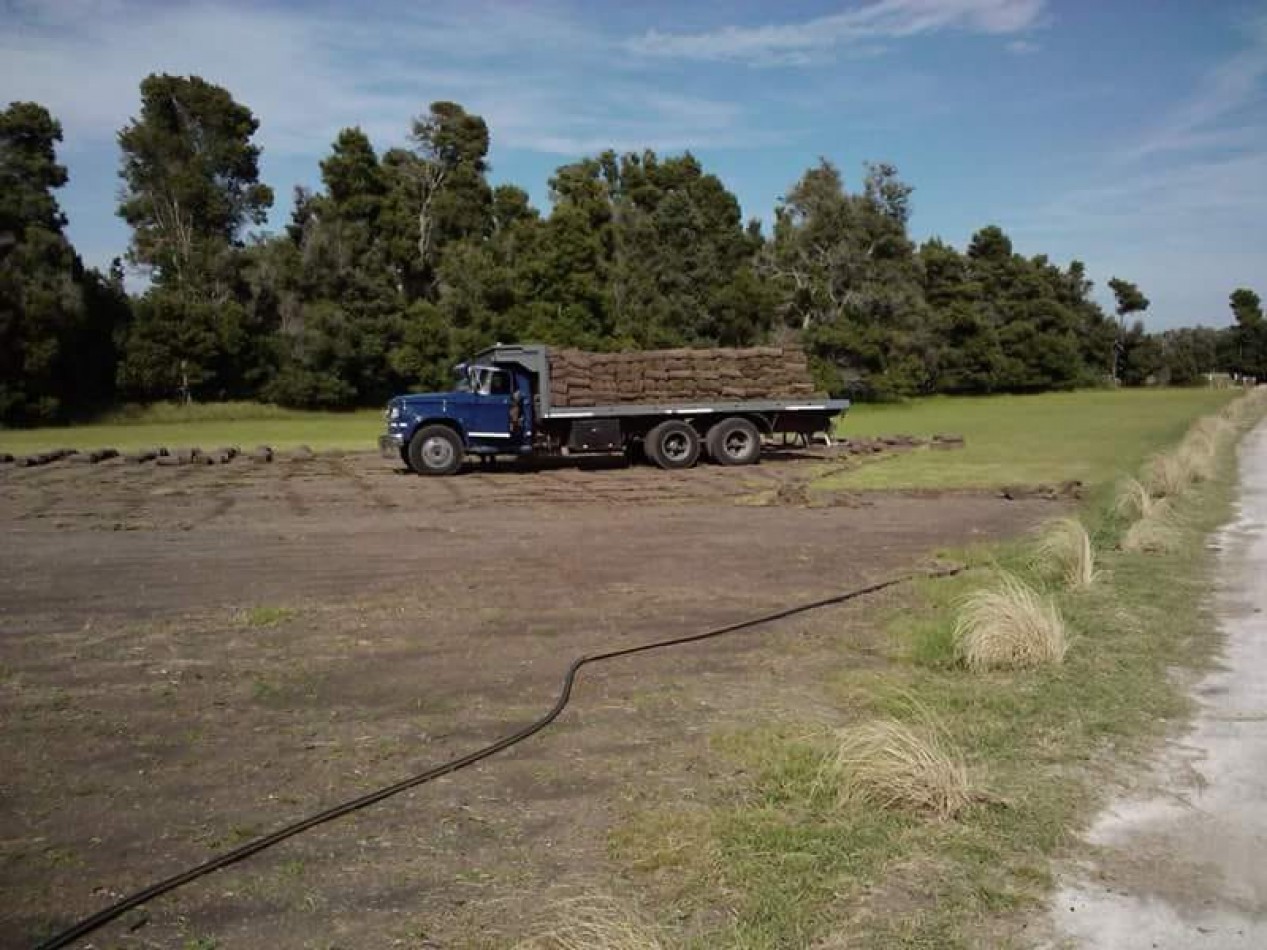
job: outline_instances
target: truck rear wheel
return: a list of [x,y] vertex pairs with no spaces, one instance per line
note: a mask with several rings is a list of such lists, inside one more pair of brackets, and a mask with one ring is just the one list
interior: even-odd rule
[[734,417],[720,421],[710,429],[707,435],[707,448],[710,456],[714,462],[727,466],[733,466],[754,464],[758,461],[761,450],[761,438],[757,427],[746,418]]
[[698,460],[701,449],[699,436],[689,424],[678,420],[668,420],[655,426],[648,434],[644,442],[644,446],[647,456],[662,469],[671,470],[685,469],[694,466]]
[[417,474],[433,476],[443,476],[455,474],[461,467],[465,452],[460,436],[451,428],[444,425],[429,425],[421,428],[413,435],[408,447],[408,463]]

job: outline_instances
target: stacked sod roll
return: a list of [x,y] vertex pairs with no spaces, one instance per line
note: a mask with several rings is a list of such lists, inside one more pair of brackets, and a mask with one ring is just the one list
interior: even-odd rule
[[816,395],[805,353],[799,346],[739,348],[683,349],[613,353],[598,353],[565,349],[550,350],[550,398],[553,406],[570,407],[640,403],[728,402],[750,400],[811,397]]

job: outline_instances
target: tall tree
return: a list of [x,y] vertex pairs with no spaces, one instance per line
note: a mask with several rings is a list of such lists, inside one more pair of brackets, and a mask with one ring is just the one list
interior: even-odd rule
[[816,362],[821,380],[829,389],[882,397],[909,394],[926,389],[929,377],[927,323],[919,261],[906,231],[910,188],[901,182],[890,165],[870,165],[861,194],[848,194],[838,169],[824,159],[797,181],[777,210],[773,240],[762,256],[762,269],[780,291],[780,307],[786,326],[799,331]]
[[154,285],[139,303],[127,339],[119,381],[133,394],[149,398],[178,395],[218,398],[250,394],[253,384],[267,374],[270,355],[264,343],[272,327],[258,324],[259,312],[249,306],[250,293],[242,250],[244,228],[262,223],[273,200],[272,190],[258,180],[260,148],[251,141],[259,123],[248,108],[236,102],[227,90],[198,78],[163,75],[150,75],[141,83],[141,112],[119,134],[123,188],[118,212],[134,229],[129,255],[133,263],[150,271]]
[[1121,381],[1119,369],[1122,356],[1126,346],[1127,322],[1132,314],[1141,313],[1148,309],[1150,302],[1135,284],[1113,276],[1108,282],[1115,298],[1118,323],[1118,333],[1112,350],[1111,377],[1115,383]]
[[427,114],[414,119],[411,135],[415,151],[398,157],[396,165],[403,174],[401,183],[407,186],[407,202],[416,220],[418,267],[423,270],[434,266],[437,249],[448,241],[487,234],[491,227],[492,192],[486,180],[490,139],[486,123],[456,103],[441,101],[432,103]]
[[1247,288],[1238,288],[1230,295],[1229,302],[1236,322],[1233,330],[1236,352],[1237,371],[1260,380],[1267,378],[1267,326],[1258,294]]
[[141,113],[118,134],[123,159],[120,174],[124,184],[118,213],[134,229],[130,255],[134,263],[153,269],[155,283],[175,286],[184,291],[206,291],[216,277],[216,261],[226,249],[239,243],[243,226],[263,223],[274,199],[271,189],[258,181],[260,148],[251,141],[259,123],[248,108],[236,102],[227,90],[195,76],[185,77],[151,74],[141,84]]
[[92,270],[86,270],[62,230],[66,222],[53,192],[67,182],[67,170],[56,160],[56,147],[62,136],[61,126],[41,104],[16,101],[0,114],[0,421],[11,423],[47,421],[100,408],[112,396],[115,356],[113,341],[115,326],[126,321],[126,302],[121,290]]

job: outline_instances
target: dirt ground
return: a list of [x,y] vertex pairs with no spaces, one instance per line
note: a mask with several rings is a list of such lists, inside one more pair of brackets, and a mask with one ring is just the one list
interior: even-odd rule
[[[579,653],[699,630],[911,570],[941,547],[1013,534],[1054,513],[1052,502],[980,495],[912,496],[871,494],[805,505],[753,502],[804,501],[803,484],[821,460],[793,457],[742,470],[705,467],[679,474],[635,468],[473,471],[452,479],[421,479],[369,454],[221,466],[52,465],[0,473],[0,946],[26,946],[114,899],[303,815],[461,754],[537,717],[552,702],[563,668]],[[587,671],[558,726],[501,756],[296,839],[153,903],[84,943],[98,947],[505,947],[559,894],[629,891],[633,887],[608,852],[609,831],[634,810],[667,797],[704,796],[723,776],[708,741],[718,730],[781,716],[813,717],[816,687],[843,663],[866,663],[883,597],[715,641]]]

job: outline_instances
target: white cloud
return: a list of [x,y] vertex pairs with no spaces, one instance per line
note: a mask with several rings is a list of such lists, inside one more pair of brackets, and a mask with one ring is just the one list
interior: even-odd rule
[[1244,48],[1209,71],[1192,94],[1167,114],[1120,157],[1128,161],[1230,145],[1252,139],[1262,140],[1267,127],[1263,106],[1267,101],[1263,83],[1267,78],[1267,16],[1261,16],[1246,25],[1247,42]]
[[652,30],[626,44],[630,50],[641,55],[711,61],[741,61],[765,65],[802,65],[822,59],[834,51],[951,30],[992,35],[1015,35],[1039,26],[1046,0],[875,0],[834,14],[791,23],[756,26],[728,26],[702,33],[664,33]]
[[1267,190],[1261,186],[1267,179],[1267,151],[1257,151],[1179,164],[1147,172],[1137,170],[1114,176],[1103,175],[1101,183],[1069,191],[1031,215],[1033,233],[1056,235],[1093,234],[1147,247],[1186,246],[1237,237],[1256,238],[1267,215]]
[[1026,243],[1066,256],[1080,255],[1091,264],[1100,283],[1115,274],[1138,282],[1155,303],[1147,323],[1156,328],[1199,322],[1224,323],[1230,318],[1223,303],[1231,289],[1261,282],[1267,253],[1262,224],[1267,215],[1267,119],[1267,16],[1247,23],[1244,44],[1200,75],[1189,95],[1136,131],[1086,161],[1082,185],[1013,214],[1008,229]]
[[[108,142],[137,110],[139,82],[150,72],[196,74],[226,87],[261,119],[257,138],[271,156],[313,156],[323,151],[340,127],[358,124],[380,145],[402,143],[411,118],[436,99],[453,99],[486,117],[494,133],[494,146],[568,155],[610,146],[674,149],[759,142],[744,130],[745,110],[734,103],[676,93],[643,75],[632,89],[612,43],[557,9],[477,2],[460,5],[387,0],[356,12],[313,15],[306,9],[199,0],[191,4],[157,4],[126,0],[0,3],[0,51],[7,97],[42,101],[64,122],[68,151]],[[577,75],[592,76],[592,83],[576,83]]]

